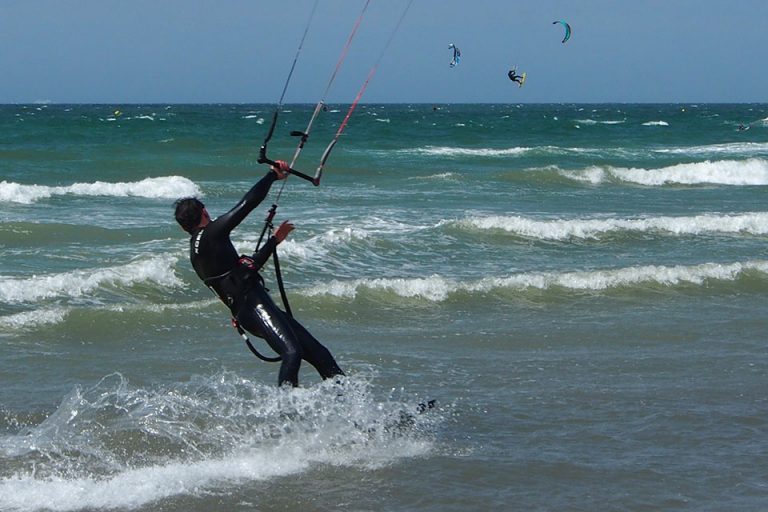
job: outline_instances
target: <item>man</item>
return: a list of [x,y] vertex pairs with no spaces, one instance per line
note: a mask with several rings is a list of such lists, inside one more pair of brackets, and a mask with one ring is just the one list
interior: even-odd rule
[[522,86],[522,76],[516,74],[516,68],[512,68],[508,73],[508,78],[514,82],[516,82]]
[[233,317],[241,327],[255,335],[265,339],[272,349],[280,355],[282,360],[278,378],[278,386],[287,383],[298,387],[298,373],[302,358],[313,365],[324,379],[344,374],[329,351],[298,322],[276,306],[264,286],[264,282],[258,272],[276,248],[295,227],[288,220],[282,223],[259,251],[249,257],[239,255],[230,239],[230,233],[263,201],[274,181],[287,178],[289,166],[283,161],[277,161],[278,166],[272,166],[270,172],[251,188],[234,208],[212,221],[203,203],[196,198],[182,198],[175,203],[175,218],[182,228],[190,234],[190,259],[197,274],[219,297],[229,308]]

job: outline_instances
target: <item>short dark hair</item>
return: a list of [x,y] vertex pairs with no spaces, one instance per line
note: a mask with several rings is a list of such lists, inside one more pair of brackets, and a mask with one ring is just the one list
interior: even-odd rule
[[177,221],[185,231],[192,233],[196,227],[200,224],[203,210],[205,207],[201,201],[195,197],[186,197],[178,200],[174,203],[175,207],[175,217]]

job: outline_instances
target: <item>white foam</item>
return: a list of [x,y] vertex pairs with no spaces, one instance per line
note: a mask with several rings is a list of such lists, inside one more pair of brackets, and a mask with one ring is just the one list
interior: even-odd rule
[[669,123],[665,121],[660,120],[658,121],[649,121],[641,124],[644,126],[669,126]]
[[595,125],[599,124],[608,125],[614,125],[621,124],[625,123],[625,120],[600,120],[600,121],[592,119],[582,119],[580,120],[576,120],[576,122],[581,124],[588,125]]
[[531,238],[550,240],[565,240],[573,238],[593,239],[605,234],[625,232],[662,232],[678,235],[695,235],[705,233],[744,233],[754,235],[768,234],[768,212],[755,212],[751,213],[726,215],[708,214],[678,217],[665,216],[636,219],[609,218],[605,219],[566,219],[540,220],[517,216],[496,216],[476,217],[454,222],[461,227],[468,227],[486,230],[500,230]]
[[140,312],[147,311],[154,313],[163,313],[169,311],[183,311],[188,310],[197,311],[213,305],[218,305],[221,301],[217,298],[212,298],[204,300],[181,303],[153,304],[132,304],[110,305],[104,309],[116,312],[136,311]]
[[461,176],[459,173],[451,172],[438,173],[438,174],[423,176],[415,176],[408,178],[409,180],[430,181],[457,181],[461,180]]
[[5,510],[39,510],[68,511],[86,509],[106,510],[138,508],[164,498],[180,495],[196,495],[206,487],[229,482],[230,487],[242,480],[264,480],[270,477],[295,473],[307,467],[309,460],[300,458],[300,454],[281,451],[279,446],[273,447],[268,446],[257,452],[236,454],[215,460],[207,460],[195,463],[173,463],[136,469],[128,469],[111,478],[78,478],[70,479],[59,477],[39,479],[26,475],[0,479],[0,507]]
[[[372,233],[367,229],[355,227],[347,227],[345,228],[333,228],[317,235],[301,240],[294,238],[289,238],[280,244],[280,255],[289,258],[296,258],[307,260],[323,257],[331,250],[341,245],[348,245],[353,242],[368,239]],[[239,253],[246,253],[253,250],[258,237],[254,236],[234,243]]]
[[560,170],[559,173],[568,178],[576,181],[585,182],[594,185],[598,185],[604,182],[606,179],[607,172],[601,168],[593,166],[580,171],[572,171]]
[[768,273],[768,261],[754,262],[726,264],[711,263],[689,266],[666,266],[650,265],[598,271],[571,272],[562,274],[552,273],[545,273],[516,276],[500,279],[485,279],[475,285],[474,291],[484,291],[499,287],[550,289],[554,286],[572,290],[590,290],[597,291],[642,284],[676,285],[684,283],[702,285],[708,280],[734,281],[746,270],[756,270],[764,273]]
[[172,199],[184,196],[202,195],[199,187],[189,179],[179,176],[169,176],[165,177],[148,178],[135,182],[120,182],[112,183],[99,181],[90,183],[77,183],[67,186],[24,185],[17,183],[4,181],[0,182],[0,202],[10,202],[28,204],[57,195],[100,196],[123,197],[138,197]]
[[336,280],[318,285],[301,291],[303,295],[312,296],[328,295],[345,298],[355,298],[361,289],[390,291],[401,297],[416,298],[422,298],[435,302],[444,301],[450,294],[462,289],[460,284],[437,275],[433,275],[426,278],[391,278],[361,279],[350,281],[342,281]]
[[602,167],[590,167],[580,171],[560,171],[561,175],[575,180],[598,184],[611,179],[631,183],[649,186],[658,186],[670,184],[683,184],[687,185],[708,184],[746,186],[755,185],[768,185],[768,161],[754,158],[742,161],[732,160],[710,161],[680,164],[657,169]]
[[[141,115],[134,117],[135,119],[148,120],[155,121],[155,115],[154,113],[151,115]],[[131,119],[133,118],[129,118],[127,119]]]
[[730,143],[716,144],[698,146],[658,149],[652,151],[663,154],[687,155],[694,156],[708,155],[727,156],[750,156],[759,153],[764,153],[768,152],[768,143],[760,142],[734,142]]
[[[0,452],[15,458],[21,469],[0,479],[0,510],[29,511],[33,510],[134,509],[177,496],[197,496],[212,491],[220,493],[257,481],[298,473],[318,464],[377,468],[403,457],[422,456],[431,449],[430,426],[440,421],[439,413],[412,416],[411,425],[397,431],[402,412],[415,410],[415,402],[391,397],[387,400],[373,399],[366,377],[345,378],[338,384],[327,381],[309,388],[285,389],[262,385],[228,372],[172,385],[167,389],[131,389],[121,375],[108,376],[90,390],[74,389],[45,421],[14,435],[0,436]],[[110,441],[115,433],[133,436],[137,441],[130,446]],[[34,460],[46,460],[37,470]]]
[[556,272],[534,272],[502,277],[489,277],[472,281],[461,282],[434,275],[427,278],[413,278],[363,279],[348,281],[335,280],[302,290],[301,293],[307,296],[333,296],[352,300],[363,290],[381,290],[393,293],[401,297],[425,299],[432,302],[446,301],[451,295],[462,292],[487,293],[497,290],[514,290],[562,288],[575,291],[582,290],[600,291],[635,285],[650,284],[670,286],[685,283],[700,285],[711,279],[734,282],[744,271],[753,270],[768,274],[768,261],[750,261],[752,262],[726,264],[710,263],[688,266],[667,266],[653,265],[594,271]]
[[54,297],[79,297],[90,293],[104,285],[114,285],[129,286],[144,282],[150,282],[169,287],[178,287],[184,284],[174,275],[174,268],[177,258],[172,256],[155,256],[141,258],[124,265],[94,269],[78,270],[64,273],[44,275],[35,275],[28,278],[0,277],[0,301],[7,303],[29,302]]
[[265,119],[259,115],[246,115],[242,117],[245,119],[256,119],[256,124],[261,125],[265,122]]
[[532,150],[532,148],[522,147],[517,147],[500,149],[488,148],[479,148],[475,149],[471,148],[426,146],[427,147],[404,150],[398,150],[398,152],[412,154],[417,154],[431,156],[443,156],[450,157],[473,156],[493,157],[502,156],[511,156],[523,154]]
[[[330,251],[359,242],[391,235],[401,235],[431,228],[433,226],[407,224],[394,220],[390,220],[377,217],[370,217],[357,222],[354,227],[345,227],[333,228],[305,239],[301,239],[297,236],[288,239],[280,245],[281,254],[289,257],[296,257],[307,260],[326,256]],[[242,240],[235,241],[235,245],[239,252],[244,253],[252,250],[258,238],[256,235]]]
[[[46,307],[38,309],[9,315],[0,316],[0,327],[7,332],[16,332],[29,331],[63,322],[75,308],[65,307]],[[121,304],[113,304],[101,307],[88,306],[91,311],[105,310],[117,313],[134,312],[148,312],[161,314],[170,311],[184,311],[189,310],[197,312],[205,308],[220,304],[219,299],[215,298],[210,299],[181,303],[155,304],[150,303],[134,304],[127,303]]]
[[54,307],[52,308],[44,308],[32,311],[28,311],[0,317],[0,324],[4,329],[18,331],[33,328],[38,328],[42,326],[60,323],[69,314],[69,309],[61,307]]

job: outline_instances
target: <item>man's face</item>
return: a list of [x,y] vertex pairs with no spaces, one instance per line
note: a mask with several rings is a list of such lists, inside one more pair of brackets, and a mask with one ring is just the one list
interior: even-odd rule
[[207,225],[210,221],[211,219],[208,212],[206,208],[204,207],[202,212],[200,225],[203,226]]

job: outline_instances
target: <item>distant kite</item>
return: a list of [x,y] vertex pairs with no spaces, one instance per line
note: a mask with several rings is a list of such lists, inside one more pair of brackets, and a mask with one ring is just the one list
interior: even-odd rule
[[461,54],[461,53],[458,47],[457,47],[452,43],[450,43],[448,48],[453,50],[453,54],[452,59],[450,63],[450,67],[454,67],[458,65],[460,60]]
[[557,20],[559,21],[554,21],[553,24],[562,24],[565,30],[564,39],[563,37],[562,43],[564,43],[569,40],[569,39],[571,35],[571,29],[570,25],[566,22],[562,20]]

